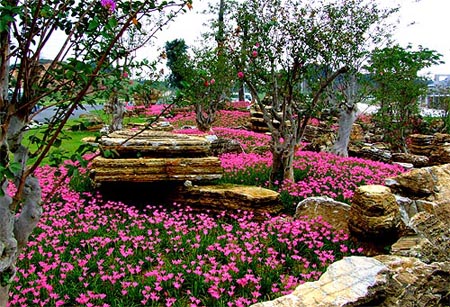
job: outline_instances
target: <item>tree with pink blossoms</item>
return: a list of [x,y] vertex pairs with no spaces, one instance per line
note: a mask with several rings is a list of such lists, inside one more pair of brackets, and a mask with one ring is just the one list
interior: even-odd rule
[[[38,180],[33,176],[39,164],[52,148],[61,144],[61,133],[69,118],[75,110],[95,101],[96,95],[102,87],[102,78],[109,73],[109,68],[113,62],[140,47],[180,12],[191,7],[192,0],[179,0],[158,2],[150,0],[135,1],[107,0],[84,2],[69,0],[37,1],[1,0],[0,33],[0,187],[0,307],[6,306],[8,301],[8,290],[15,276],[17,259],[40,219],[42,212],[41,187]],[[29,140],[24,140],[24,132],[32,119],[35,106],[44,104],[56,107],[55,113],[49,120],[42,135],[35,135]],[[117,42],[135,29],[141,30],[141,24],[149,24],[152,28],[147,29],[146,39],[138,45],[126,46]],[[50,51],[56,55],[44,66],[40,60],[44,53]],[[65,38],[58,50],[50,45],[55,39],[56,34]],[[33,165],[29,165],[28,158],[33,155],[38,157]],[[30,152],[29,146],[33,142],[38,148],[36,152]],[[74,158],[79,157],[82,152],[76,152]]]
[[[365,45],[367,33],[396,10],[380,9],[374,1],[356,0],[334,1],[311,1],[293,0],[287,1],[271,0],[245,1],[236,12],[235,19],[237,26],[233,38],[235,45],[233,50],[246,50],[246,52],[234,52],[235,63],[242,66],[237,70],[251,92],[259,109],[263,112],[265,122],[268,126],[272,136],[271,149],[273,155],[271,183],[293,180],[293,158],[295,150],[302,139],[309,120],[314,117],[319,117],[322,110],[328,107],[325,99],[326,89],[341,75],[351,70],[354,57],[361,57],[363,53],[359,46]],[[240,39],[242,35],[246,36],[245,40]]]

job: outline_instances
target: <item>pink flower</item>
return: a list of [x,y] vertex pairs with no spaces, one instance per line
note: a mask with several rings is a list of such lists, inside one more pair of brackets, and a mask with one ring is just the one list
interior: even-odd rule
[[101,4],[104,8],[108,9],[110,13],[113,13],[115,11],[116,7],[116,2],[113,0],[101,0]]
[[240,70],[237,74],[237,75],[239,79],[243,79],[244,77],[244,73],[241,71]]
[[257,57],[258,55],[258,53],[255,49],[254,51],[253,49],[252,54],[253,57]]
[[210,81],[210,85],[213,85],[215,83],[215,79],[211,79]]

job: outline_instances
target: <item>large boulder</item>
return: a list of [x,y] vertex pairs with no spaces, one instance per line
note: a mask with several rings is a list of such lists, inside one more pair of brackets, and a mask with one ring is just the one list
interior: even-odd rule
[[418,212],[425,211],[436,216],[443,221],[448,221],[450,218],[450,164],[445,164],[443,165],[427,167],[411,170],[394,178],[391,178],[386,181],[386,185],[389,186],[394,193],[409,198],[413,200]]
[[174,181],[183,182],[187,180],[198,182],[209,181],[219,179],[222,177],[223,170],[220,161],[217,157],[189,158],[138,158],[116,159],[109,159],[101,157],[96,157],[93,161],[91,167],[91,173],[96,183],[109,182],[147,182]]
[[329,307],[345,306],[347,307],[356,306],[373,306],[369,304],[384,294],[386,284],[388,283],[387,267],[382,263],[374,258],[355,256],[345,258],[330,265],[327,270],[318,281],[305,283],[299,286],[290,294],[271,301],[252,305],[252,307]]
[[390,307],[425,307],[429,306],[440,307],[450,306],[450,262],[446,262],[427,264],[416,258],[387,255],[380,255],[372,258],[355,256],[344,258],[330,265],[327,270],[318,281],[301,284],[290,294],[271,301],[250,305],[254,307],[339,307],[367,306]]
[[224,210],[230,211],[244,211],[253,212],[257,218],[263,217],[267,214],[278,214],[283,208],[279,198],[279,193],[272,190],[260,187],[228,184],[208,185],[199,186],[186,184],[177,188],[169,198],[173,202],[180,203],[195,209],[199,209],[203,211],[207,210],[220,212]]
[[334,230],[342,230],[346,233],[349,233],[348,224],[348,217],[350,209],[350,205],[340,202],[334,200],[334,199],[324,196],[319,197],[310,197],[305,199],[298,203],[294,217],[297,219],[302,216],[307,216],[311,218],[314,218],[318,216],[322,216],[323,220],[330,224]]
[[397,236],[398,229],[401,219],[400,211],[394,195],[388,187],[380,185],[368,185],[359,187],[356,191],[352,199],[352,205],[349,214],[349,229],[355,236],[364,240],[370,240],[379,241],[387,238],[392,239],[393,236]]

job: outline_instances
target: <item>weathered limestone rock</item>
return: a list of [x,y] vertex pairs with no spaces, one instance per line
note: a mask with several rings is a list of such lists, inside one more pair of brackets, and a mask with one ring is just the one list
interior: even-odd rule
[[342,230],[346,233],[349,233],[348,224],[348,217],[350,209],[350,205],[340,202],[328,197],[310,197],[305,199],[298,203],[294,217],[296,219],[302,216],[307,216],[311,218],[315,217],[320,216],[327,222],[336,230]]
[[429,158],[429,165],[437,165],[441,164],[450,163],[450,134],[434,133],[436,134],[430,135],[414,134],[409,136],[410,140],[408,145],[408,149],[411,154],[425,156]]
[[432,244],[428,239],[421,235],[416,234],[416,235],[403,236],[395,243],[391,247],[390,253],[393,255],[407,257],[413,257],[421,260],[426,263],[430,263],[436,261],[435,248]]
[[207,209],[220,211],[225,210],[237,210],[253,212],[260,217],[266,213],[273,214],[279,213],[283,208],[279,198],[279,193],[272,190],[259,187],[227,184],[220,185],[194,186],[182,186],[175,190],[170,200],[177,203],[181,203],[194,209],[201,208],[203,211]]
[[392,153],[392,161],[394,162],[409,163],[413,165],[413,166],[417,168],[429,166],[430,164],[429,158],[425,156],[420,155],[416,155],[408,153]]
[[171,157],[204,157],[208,156],[210,148],[210,143],[203,137],[199,137],[188,135],[178,134],[162,131],[152,131],[146,130],[141,132],[132,130],[120,130],[100,138],[99,143],[103,150],[112,150],[118,153],[120,158],[131,157],[136,157],[137,154],[140,157],[160,157],[164,158]]
[[93,160],[91,168],[93,175],[94,181],[98,183],[103,182],[145,182],[168,181],[183,181],[187,180],[194,181],[200,181],[220,179],[222,176],[223,170],[221,166],[220,161],[217,157],[191,158],[139,158],[117,159],[109,159],[101,157],[97,157]]
[[430,161],[433,165],[437,164],[441,164],[450,163],[450,134],[435,133],[434,136],[433,144],[433,148],[430,153]]
[[236,140],[219,137],[215,140],[211,142],[210,147],[211,147],[210,151],[211,155],[216,156],[218,156],[225,153],[242,153],[243,149],[240,143]]
[[149,131],[172,131],[174,130],[174,126],[168,121],[163,118],[162,118],[156,122],[152,123],[149,127],[149,123],[131,123],[127,125],[127,129],[128,128],[136,130],[141,130],[145,128]]
[[450,306],[450,262],[438,262],[427,264],[416,258],[408,257],[401,257],[389,255],[380,255],[373,258],[387,266],[389,273],[389,280],[385,287],[385,298],[377,304],[372,306],[385,307],[426,307],[430,306],[437,307],[443,307]]
[[347,257],[330,265],[327,270],[318,281],[305,283],[297,287],[294,292],[286,296],[267,302],[250,305],[254,307],[325,307],[344,306],[348,307],[355,306],[372,306],[372,302],[382,296],[389,278],[387,267],[379,261],[373,258],[365,257],[354,256]]
[[413,256],[418,258],[427,263],[435,261],[450,261],[450,229],[448,226],[448,220],[443,221],[436,216],[427,212],[420,212],[412,218],[409,226],[413,229],[421,240],[415,245],[410,244],[409,251],[405,243],[406,239],[393,245],[392,255]]
[[422,197],[426,197],[434,193],[435,183],[432,175],[429,168],[421,168],[419,169],[414,169],[402,174],[394,178],[392,182],[388,180],[387,185],[396,191],[410,195],[411,193],[416,196]]
[[425,211],[435,215],[444,222],[450,220],[450,164],[441,165],[414,169],[386,181],[386,185],[390,187],[396,194],[407,196],[415,201],[418,212]]
[[381,185],[367,185],[360,187],[356,190],[352,200],[352,205],[349,214],[349,229],[358,238],[374,240],[380,240],[385,237],[392,238],[393,235],[397,235],[398,227],[401,222],[400,212],[395,197],[389,188]]
[[410,141],[408,145],[407,146],[410,153],[416,155],[425,156],[429,156],[433,149],[434,144],[433,146],[434,137],[433,135],[413,134],[409,136]]
[[363,158],[375,161],[379,161],[383,162],[388,163],[391,161],[392,157],[391,152],[383,148],[380,148],[375,145],[371,144],[364,144],[361,146],[355,146],[354,144],[350,144],[349,147],[349,155],[351,156]]
[[364,131],[361,125],[359,124],[354,123],[350,134],[350,142],[353,143],[357,143],[364,142],[365,138],[364,133]]
[[268,302],[253,304],[252,307],[329,307],[339,306],[343,307],[362,306],[393,307],[445,307],[450,305],[450,262],[436,262],[428,265],[416,258],[387,255],[380,255],[372,258],[352,256],[345,258],[330,265],[327,270],[318,281],[306,283],[298,286],[293,293]]

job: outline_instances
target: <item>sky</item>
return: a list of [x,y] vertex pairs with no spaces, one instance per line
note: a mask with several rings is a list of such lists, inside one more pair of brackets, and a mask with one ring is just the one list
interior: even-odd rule
[[[381,5],[391,5],[394,3],[400,5],[400,10],[398,16],[399,23],[396,31],[394,34],[394,38],[403,48],[410,44],[414,47],[421,45],[426,48],[434,50],[443,55],[442,59],[446,64],[434,66],[420,72],[424,75],[446,74],[450,74],[450,34],[447,32],[450,26],[448,22],[450,11],[450,0],[378,0]],[[206,8],[208,2],[216,3],[220,0],[194,0],[194,8],[183,16],[179,16],[175,22],[171,24],[167,30],[159,35],[160,41],[159,46],[163,46],[163,42],[169,41],[178,38],[184,38],[188,45],[194,44],[204,21],[199,14],[202,10]]]
[[434,66],[424,71],[434,74],[450,74],[450,36],[448,32],[449,28],[448,20],[450,13],[450,0],[422,0],[418,1],[408,0],[399,1],[401,8],[399,14],[400,24],[394,36],[397,42],[403,47],[410,43],[414,46],[421,45],[429,49],[434,50],[443,55],[441,59],[447,62],[442,65]]
[[[376,0],[382,5],[391,5],[395,3],[400,5],[400,10],[397,16],[399,21],[398,28],[394,34],[394,38],[403,48],[410,44],[414,47],[421,45],[426,48],[434,50],[443,55],[441,59],[447,63],[431,67],[421,71],[421,75],[428,75],[431,77],[436,74],[450,74],[450,36],[447,32],[449,28],[448,20],[450,13],[450,0]],[[193,0],[193,9],[185,14],[180,16],[158,35],[158,40],[154,42],[154,46],[150,50],[146,50],[143,54],[159,54],[158,48],[163,48],[165,43],[174,39],[183,38],[186,42],[188,46],[194,44],[203,28],[203,24],[205,20],[200,13],[207,8],[209,2],[218,3],[220,0]],[[50,56],[49,51],[42,56]]]

